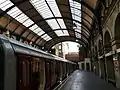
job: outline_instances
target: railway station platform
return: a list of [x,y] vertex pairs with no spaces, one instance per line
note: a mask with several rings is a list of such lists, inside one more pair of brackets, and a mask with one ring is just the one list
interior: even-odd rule
[[72,75],[67,79],[65,83],[61,85],[61,87],[56,90],[120,90],[111,84],[106,82],[95,75],[93,73],[79,70],[77,70],[72,73],[74,74],[70,74]]

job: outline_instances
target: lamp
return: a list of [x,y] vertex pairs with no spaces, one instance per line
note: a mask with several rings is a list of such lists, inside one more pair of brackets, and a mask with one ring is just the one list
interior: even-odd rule
[[77,27],[75,23],[73,23],[73,29],[76,29]]

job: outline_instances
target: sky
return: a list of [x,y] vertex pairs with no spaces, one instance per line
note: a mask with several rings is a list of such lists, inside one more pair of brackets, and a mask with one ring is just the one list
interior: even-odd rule
[[[79,44],[74,42],[63,42],[63,43],[65,46],[65,51],[66,53],[71,52],[78,52],[78,48]],[[68,44],[68,45],[67,46],[67,44]]]

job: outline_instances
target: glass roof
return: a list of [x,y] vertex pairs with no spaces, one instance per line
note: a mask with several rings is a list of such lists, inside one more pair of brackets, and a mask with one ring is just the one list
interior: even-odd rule
[[[39,26],[35,24],[34,26],[33,24],[33,26],[29,28],[31,30],[38,35],[41,36],[41,38],[42,38],[47,41],[48,40],[53,39],[51,37],[46,34],[44,37],[42,36],[41,35],[45,33]],[[46,37],[47,37],[47,38],[46,39]]]
[[[70,4],[71,7],[70,7],[72,15],[72,17],[73,19],[78,21],[81,22],[81,4],[75,1],[71,0],[69,0]],[[81,35],[77,33],[77,32],[82,32],[81,31],[81,24],[78,23],[74,21],[73,22],[76,28],[73,29],[76,31],[75,34],[77,38],[81,38]]]
[[[32,30],[34,33],[35,33],[40,36],[45,33],[42,29],[35,24],[34,23],[29,17],[22,12],[19,8],[15,6],[15,7],[8,11],[7,14],[9,15],[16,20],[21,23],[25,26],[28,27],[32,25],[33,23],[34,25],[28,29]],[[0,0],[0,9],[2,9],[4,11],[13,5],[15,5],[9,0]],[[45,39],[43,40],[47,40],[46,41],[51,39],[51,37],[46,34],[46,36],[41,38]]]
[[58,22],[62,28],[66,28],[65,24],[64,23],[63,19],[57,19]]
[[44,38],[47,42],[48,41],[52,39],[52,38],[46,34],[40,37]]
[[49,19],[51,20],[46,20],[46,21],[50,26],[52,29],[59,29],[60,28],[58,24],[55,19]]
[[[11,23],[11,28],[12,26],[12,20],[18,21],[20,23],[17,23],[19,28],[21,24],[27,28],[22,27],[24,28],[23,29],[19,30],[15,28],[19,33],[23,31],[22,30],[25,31],[24,34],[28,34],[27,30],[32,30],[30,31],[34,32],[28,35],[21,35],[24,36],[33,36],[33,38],[32,40],[36,38],[37,40],[34,41],[38,42],[37,41],[41,40],[41,42],[48,41],[52,39],[53,39],[52,43],[54,43],[57,41],[53,38],[58,38],[61,36],[68,36],[68,38],[72,38],[72,37],[80,39],[82,41],[83,38],[87,40],[86,37],[89,38],[91,32],[90,30],[92,29],[91,26],[93,24],[92,22],[94,19],[96,23],[97,21],[97,19],[95,17],[94,11],[91,10],[92,0],[28,0],[24,2],[24,0],[0,0],[0,9],[7,12],[5,12],[5,13],[10,16],[11,16],[9,24]],[[38,36],[44,39],[45,40],[40,39],[37,38]],[[15,2],[16,3],[18,3],[17,7],[16,5]],[[98,1],[96,0],[94,0],[94,2]],[[19,6],[19,4],[18,2],[21,2]],[[15,5],[12,8],[11,6]],[[10,8],[10,7],[13,9],[7,9]],[[88,3],[89,1],[91,3]],[[84,40],[83,40],[83,41],[87,42]],[[36,43],[38,44],[40,42]],[[80,1],[80,3],[78,2]],[[94,10],[94,8],[92,9]],[[34,34],[35,32],[35,36]],[[83,2],[85,3],[82,3]],[[88,7],[87,5],[88,4]],[[62,37],[61,38],[62,40]]]
[[67,30],[56,30],[58,31],[53,31],[59,36],[69,36],[69,34]]
[[15,5],[9,0],[0,0],[0,8],[4,11],[13,5]]
[[[53,17],[62,17],[61,13],[60,13],[59,9],[55,0],[30,0],[31,4],[34,6],[41,16],[45,19]],[[65,23],[64,23],[63,19],[48,19],[50,20],[46,20],[46,21],[51,28],[54,29],[59,29],[63,28],[66,29]],[[64,32],[62,30],[59,32]],[[61,36],[57,34],[59,33],[55,33],[59,36]]]

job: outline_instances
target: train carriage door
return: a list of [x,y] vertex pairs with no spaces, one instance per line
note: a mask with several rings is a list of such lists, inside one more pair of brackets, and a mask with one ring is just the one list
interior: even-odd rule
[[19,55],[18,58],[18,80],[17,78],[18,82],[18,90],[31,90],[30,87],[30,60],[29,62],[30,57],[27,57],[23,55]]
[[57,81],[60,81],[60,61],[57,61],[56,65],[57,63],[57,72],[56,70],[57,76]]
[[40,59],[40,85],[39,90],[44,90],[45,84],[45,60],[44,59]]
[[31,65],[32,65],[31,68],[32,68],[31,71],[31,82],[32,90],[38,90],[40,87],[40,62],[39,58],[33,57],[32,56]]
[[51,75],[52,81],[51,86],[53,86],[56,82],[57,77],[56,74],[56,61],[54,60],[52,61],[51,62]]
[[51,86],[51,68],[50,70],[51,64],[50,66],[51,62],[50,61],[46,61],[45,68],[46,80],[45,90],[49,90]]

